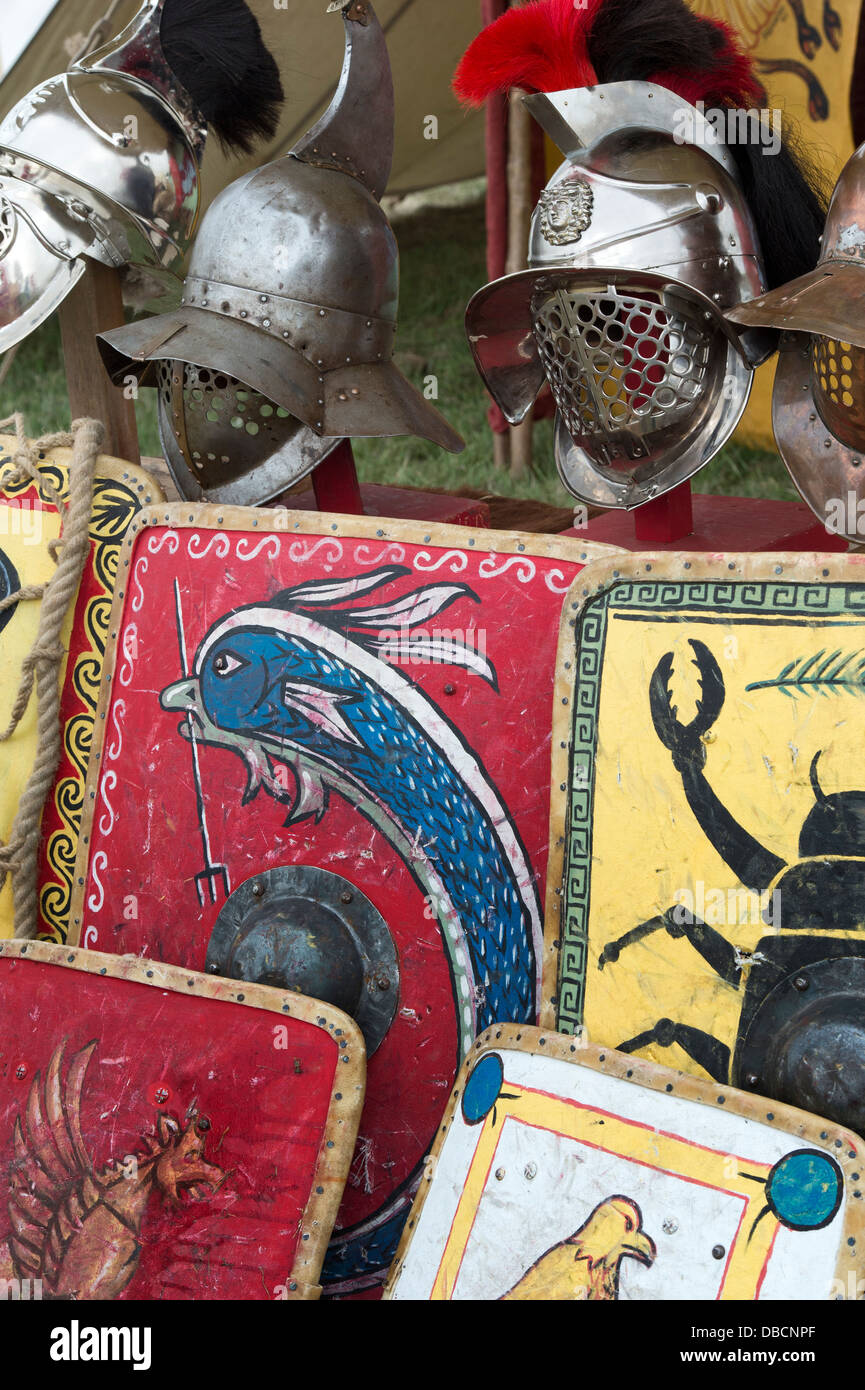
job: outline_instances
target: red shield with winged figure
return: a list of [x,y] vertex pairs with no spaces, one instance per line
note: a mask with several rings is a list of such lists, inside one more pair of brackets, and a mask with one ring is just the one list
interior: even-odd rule
[[352,1021],[326,1004],[254,984],[242,987],[159,963],[31,942],[0,944],[0,1006],[5,1024],[0,1066],[0,1167],[6,1177],[0,1219],[0,1286],[14,1297],[66,1300],[292,1300],[318,1297],[321,1264],[353,1150],[364,1090],[365,1064],[362,1038]]

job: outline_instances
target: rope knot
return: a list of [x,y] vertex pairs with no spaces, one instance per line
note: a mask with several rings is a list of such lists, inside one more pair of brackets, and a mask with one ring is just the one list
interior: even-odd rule
[[60,641],[49,638],[45,639],[37,638],[26,659],[26,663],[32,667],[46,663],[55,666],[62,660],[66,652],[66,648]]
[[73,420],[71,428],[72,434],[76,441],[89,452],[92,448],[97,454],[101,449],[105,441],[106,429],[104,422],[90,418]]

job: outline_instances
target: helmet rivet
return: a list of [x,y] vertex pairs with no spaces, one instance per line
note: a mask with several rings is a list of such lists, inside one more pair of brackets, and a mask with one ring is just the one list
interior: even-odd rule
[[348,398],[345,392],[342,391],[338,393],[338,399],[341,401],[346,401]]
[[372,325],[372,321],[371,320],[367,320],[366,326],[369,327],[373,326]]
[[271,324],[271,320],[268,318],[263,319],[263,326],[266,328],[270,328]]
[[322,307],[319,310],[319,316],[321,317],[325,317],[325,311]]
[[832,448],[832,441],[827,438],[824,442],[824,447],[828,449]]
[[346,357],[346,363],[349,364],[351,363],[351,359],[350,357]]
[[284,330],[282,334],[283,337],[287,339],[290,335],[288,330]]
[[268,296],[266,295],[261,295],[260,298],[260,303],[264,303],[268,302]]
[[208,303],[208,299],[203,299],[202,302],[202,307],[207,307]]
[[240,316],[244,319],[248,317],[248,314],[246,310],[241,310]]
[[812,412],[812,413],[809,414],[809,421],[813,423],[816,419],[816,414]]
[[359,396],[360,392],[359,388],[355,387],[351,389],[351,396]]

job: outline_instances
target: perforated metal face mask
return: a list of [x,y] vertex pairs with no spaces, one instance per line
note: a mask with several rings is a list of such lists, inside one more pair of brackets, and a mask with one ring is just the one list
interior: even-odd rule
[[[341,83],[330,109],[288,156],[238,179],[215,200],[202,223],[179,311],[100,335],[100,349],[112,379],[120,384],[132,372],[145,384],[156,385],[155,364],[171,364],[170,371],[160,370],[160,428],[164,451],[181,493],[192,499],[255,504],[267,501],[307,475],[343,437],[415,434],[458,453],[464,441],[392,364],[398,293],[398,251],[391,228],[378,202],[389,178],[393,149],[393,91],[385,39],[367,0],[345,0],[346,54]],[[203,412],[198,394],[218,378],[222,383]]]
[[546,379],[557,403],[556,460],[564,484],[580,499],[600,506],[632,508],[671,489],[709,461],[732,433],[748,400],[754,365],[769,353],[772,338],[759,332],[741,337],[725,323],[723,309],[763,288],[763,273],[755,230],[737,183],[732,159],[695,108],[692,129],[704,144],[677,143],[672,133],[681,126],[683,103],[664,88],[630,82],[531,97],[526,104],[568,157],[542,194],[532,221],[528,270],[492,283],[473,297],[466,314],[469,340],[481,377],[511,423],[524,419]]
[[704,300],[693,292],[652,275],[617,272],[601,278],[578,275],[548,291],[539,286],[532,303],[533,331],[557,407],[556,460],[563,483],[578,495],[607,507],[632,507],[659,494],[689,475],[716,451],[720,435],[731,427],[730,397],[734,396],[741,414],[752,375],[729,336],[717,330],[713,314],[707,324]]
[[[842,171],[832,197],[822,240],[820,261],[814,271],[731,311],[730,320],[748,329],[766,325],[784,329],[773,391],[773,428],[780,453],[797,488],[816,516],[852,541],[861,543],[865,537],[858,529],[858,503],[865,495],[865,144],[856,151]],[[835,524],[843,516],[845,525]]]
[[[206,136],[205,122],[166,64],[160,41],[160,21],[165,0],[146,0],[129,26],[115,40],[66,72],[47,80],[21,100],[0,124],[0,206],[8,234],[0,240],[0,352],[22,339],[49,316],[85,271],[84,256],[115,268],[130,266],[159,274],[179,265],[190,244],[198,218],[200,163]],[[142,69],[141,54],[147,54],[147,70]]]
[[158,414],[160,436],[171,473],[184,497],[193,497],[206,484],[211,499],[242,506],[263,493],[273,496],[284,490],[286,470],[293,474],[299,464],[309,471],[335,447],[339,440],[321,438],[294,416],[233,376],[177,361],[161,361],[157,364]]

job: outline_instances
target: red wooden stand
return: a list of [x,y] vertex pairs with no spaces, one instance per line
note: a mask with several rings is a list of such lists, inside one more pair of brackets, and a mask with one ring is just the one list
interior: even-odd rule
[[351,515],[363,515],[364,509],[351,442],[346,438],[317,467],[312,474],[312,485],[317,509]]
[[424,522],[443,523],[485,528],[490,524],[489,507],[482,501],[439,493],[428,493],[419,489],[391,487],[379,484],[359,484],[351,441],[343,440],[337,447],[312,473],[310,490],[286,495],[273,504],[287,505],[294,509],[357,515],[379,516]]
[[591,518],[585,527],[568,529],[562,534],[617,545],[631,551],[652,550],[719,552],[816,551],[826,553],[845,553],[849,546],[844,538],[827,532],[803,502],[693,494],[687,481],[668,494],[632,512],[610,510]]

